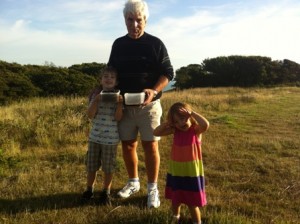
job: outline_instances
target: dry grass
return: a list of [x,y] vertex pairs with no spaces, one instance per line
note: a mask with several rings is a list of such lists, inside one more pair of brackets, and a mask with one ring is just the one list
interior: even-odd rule
[[[211,124],[209,131],[204,134],[203,147],[208,204],[202,211],[204,223],[233,223],[300,223],[300,153],[299,149],[300,117],[300,88],[283,88],[265,89],[217,88],[194,89],[177,92],[168,92],[163,95],[162,102],[164,112],[173,102],[182,101],[192,104],[193,108],[208,118]],[[139,149],[140,162],[139,166],[142,190],[127,201],[115,198],[113,207],[101,206],[94,204],[81,204],[79,198],[85,187],[85,175],[84,158],[86,150],[86,132],[90,126],[85,116],[86,100],[82,98],[50,98],[48,99],[35,99],[0,108],[0,223],[20,223],[24,224],[41,223],[100,223],[169,223],[170,217],[169,202],[163,198],[164,181],[171,141],[171,137],[165,137],[160,141],[161,165],[159,182],[162,204],[158,210],[147,210],[146,205],[146,180],[142,149]],[[122,187],[126,180],[126,173],[120,152],[118,158],[118,171],[114,177],[113,196]],[[183,208],[184,223],[188,223],[189,212]],[[101,172],[98,177],[98,190],[102,177]]]

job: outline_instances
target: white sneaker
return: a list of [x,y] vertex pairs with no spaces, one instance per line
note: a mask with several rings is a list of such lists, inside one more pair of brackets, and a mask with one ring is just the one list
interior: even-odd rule
[[133,194],[139,191],[140,189],[140,183],[138,182],[128,182],[123,189],[118,192],[118,196],[122,197],[123,198],[127,198]]
[[147,204],[148,208],[153,208],[151,207],[158,208],[160,205],[159,192],[157,188],[154,189],[149,191],[148,194],[148,199]]

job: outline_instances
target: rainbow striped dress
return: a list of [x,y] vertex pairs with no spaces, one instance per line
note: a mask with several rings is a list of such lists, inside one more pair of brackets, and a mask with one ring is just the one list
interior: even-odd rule
[[189,206],[197,206],[201,207],[207,204],[206,198],[205,187],[204,172],[202,158],[201,146],[201,142],[195,133],[193,125],[188,131],[182,131],[175,129],[174,137],[173,142],[171,153],[171,158],[169,164],[166,183],[165,194],[165,198],[172,200],[172,204],[185,204]]

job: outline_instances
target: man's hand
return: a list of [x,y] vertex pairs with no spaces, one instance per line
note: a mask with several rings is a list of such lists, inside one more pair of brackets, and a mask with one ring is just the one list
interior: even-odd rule
[[153,89],[144,89],[145,95],[145,100],[143,104],[143,106],[145,106],[150,103],[155,96],[156,96],[157,92]]

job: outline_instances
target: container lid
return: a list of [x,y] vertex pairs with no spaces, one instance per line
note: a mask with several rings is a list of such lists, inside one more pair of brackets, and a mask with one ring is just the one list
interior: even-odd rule
[[100,94],[101,96],[101,101],[104,102],[118,102],[119,94],[120,94],[120,90],[106,91],[102,90]]
[[145,92],[140,92],[142,93],[126,93],[124,94],[125,102],[126,105],[140,105],[144,103],[145,99]]
[[108,91],[106,90],[102,90],[100,94],[120,94],[120,90],[114,90]]

